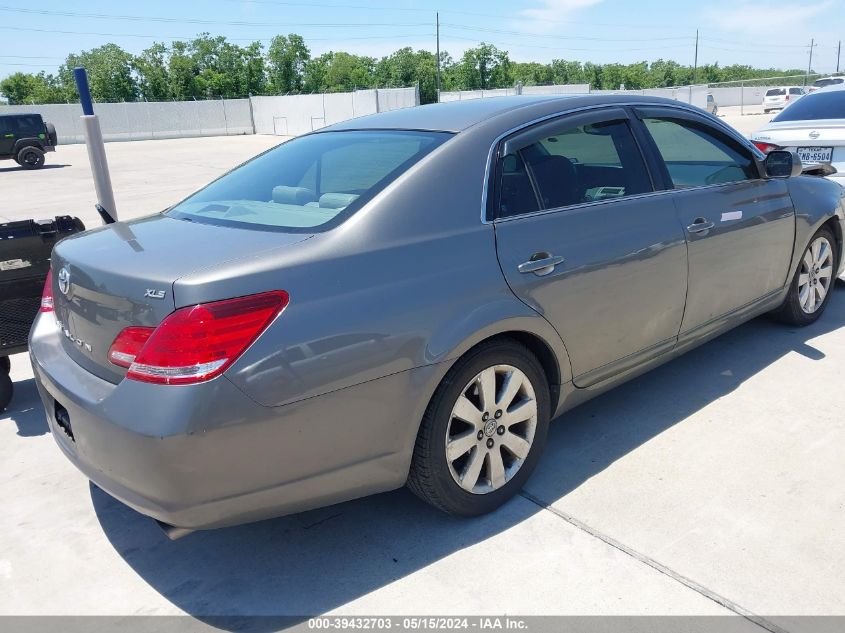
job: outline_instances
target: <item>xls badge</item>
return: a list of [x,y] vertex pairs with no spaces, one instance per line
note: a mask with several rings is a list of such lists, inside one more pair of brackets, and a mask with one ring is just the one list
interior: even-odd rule
[[160,299],[164,299],[166,294],[166,290],[152,289],[146,289],[144,296],[145,298]]

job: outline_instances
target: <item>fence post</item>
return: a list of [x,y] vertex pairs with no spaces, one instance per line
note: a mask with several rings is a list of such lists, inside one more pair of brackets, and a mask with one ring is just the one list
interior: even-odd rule
[[253,104],[253,97],[251,93],[248,93],[248,98],[250,117],[252,129],[252,133],[256,135],[256,128],[254,115]]
[[221,102],[223,111],[224,123],[225,135],[229,136],[228,135],[228,124],[226,108],[225,100],[221,95]]
[[741,101],[741,116],[744,115],[744,81],[742,81],[741,83],[740,81]]

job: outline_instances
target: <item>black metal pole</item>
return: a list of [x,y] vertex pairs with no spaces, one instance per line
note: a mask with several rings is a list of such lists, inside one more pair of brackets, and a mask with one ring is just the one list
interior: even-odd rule
[[439,17],[439,11],[436,14],[436,80],[437,100],[438,104],[440,102],[441,82],[440,68],[441,64],[440,59],[440,40]]

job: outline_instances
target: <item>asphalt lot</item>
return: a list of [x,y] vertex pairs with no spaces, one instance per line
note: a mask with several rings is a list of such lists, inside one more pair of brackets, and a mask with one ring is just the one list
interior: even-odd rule
[[[797,615],[845,614],[845,415],[841,380],[845,362],[845,286],[840,282],[826,313],[814,326],[794,330],[760,318],[565,415],[553,424],[546,454],[523,494],[492,515],[472,521],[446,517],[402,490],[294,516],[168,541],[153,523],[94,488],[64,458],[50,436],[25,355],[12,359],[17,396],[0,420],[0,615],[189,614],[210,625],[236,629],[219,616],[345,614],[756,614],[791,632],[803,629]],[[112,143],[107,146],[121,217],[132,217],[165,207],[229,167],[281,140],[276,136]],[[68,213],[81,215],[91,227],[97,224],[84,146],[63,146],[47,163],[66,166],[25,173],[9,162],[0,167],[0,216],[10,219]],[[746,619],[746,630],[764,630]]]

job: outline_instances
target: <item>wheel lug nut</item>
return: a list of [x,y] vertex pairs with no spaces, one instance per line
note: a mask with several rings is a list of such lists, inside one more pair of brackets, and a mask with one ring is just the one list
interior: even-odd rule
[[482,421],[486,422],[489,418],[489,414],[488,412],[484,412],[482,416]]
[[497,428],[497,431],[498,435],[503,435],[505,432],[505,427],[501,425]]
[[495,414],[495,418],[497,419],[501,418],[502,414],[502,410],[496,410]]
[[487,448],[493,448],[494,444],[494,442],[492,438],[488,438],[487,443]]
[[478,430],[477,437],[479,441],[483,439],[484,434],[483,431],[479,431]]

